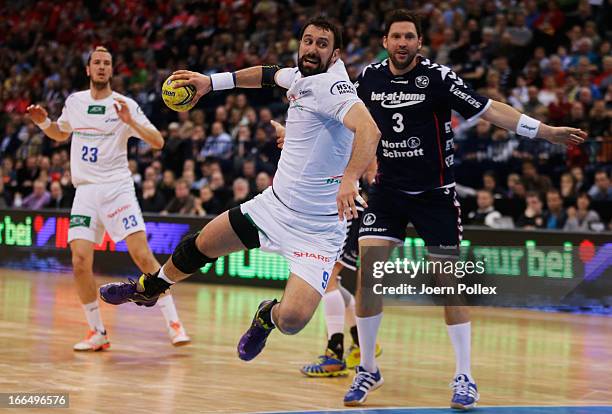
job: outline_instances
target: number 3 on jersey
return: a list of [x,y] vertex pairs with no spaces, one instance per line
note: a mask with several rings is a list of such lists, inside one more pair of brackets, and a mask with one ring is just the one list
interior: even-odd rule
[[98,158],[98,148],[94,147],[90,147],[84,146],[82,148],[82,155],[81,159],[86,162],[90,162],[93,163],[97,162]]
[[396,123],[397,124],[392,127],[394,131],[399,133],[403,131],[404,129],[403,119],[403,115],[400,113],[394,113],[392,117],[392,118]]

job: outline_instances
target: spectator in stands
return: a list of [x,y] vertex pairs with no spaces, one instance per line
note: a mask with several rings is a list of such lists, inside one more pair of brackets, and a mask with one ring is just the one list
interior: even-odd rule
[[23,199],[21,206],[22,207],[27,209],[36,210],[42,209],[49,201],[51,197],[49,192],[46,189],[46,182],[37,179],[34,183],[32,193]]
[[576,182],[573,175],[570,173],[562,173],[560,180],[560,193],[564,201],[565,205],[573,204],[575,200],[577,192],[576,187]]
[[175,191],[175,173],[171,170],[165,170],[163,174],[162,181],[159,186],[159,190],[163,196],[166,200],[170,200],[174,197]]
[[233,144],[231,136],[224,131],[223,124],[218,121],[213,123],[212,127],[211,134],[206,140],[200,154],[200,159],[204,159],[208,157],[211,157],[223,160],[229,160],[232,154],[233,148]]
[[224,207],[232,196],[231,190],[228,189],[225,183],[225,179],[223,175],[220,171],[216,171],[212,173],[211,178],[209,185],[210,189],[214,192],[214,196],[219,202]]
[[144,176],[144,181],[148,180],[151,181],[157,186],[159,182],[161,177],[157,175],[156,171],[155,170],[152,166],[150,166],[145,169]]
[[44,208],[49,209],[70,209],[73,202],[73,198],[69,196],[65,195],[61,185],[59,181],[53,181],[50,186],[50,198],[48,202],[44,206]]
[[169,214],[189,214],[193,208],[194,204],[194,197],[190,193],[188,183],[183,179],[177,179],[175,186],[175,196],[171,200],[161,212],[162,215]]
[[612,187],[609,176],[606,170],[600,170],[595,173],[595,183],[591,188],[588,193],[592,200],[597,201],[612,201]]
[[136,160],[132,159],[131,158],[128,162],[128,169],[130,170],[131,176],[136,187],[139,189],[142,183],[142,177],[140,173],[138,171],[138,165]]
[[468,220],[467,224],[485,226],[496,228],[497,227],[496,223],[502,216],[494,207],[494,200],[493,193],[489,190],[483,189],[477,191],[477,209],[469,213],[468,214]]
[[494,171],[486,171],[483,175],[482,179],[483,183],[483,189],[488,191],[492,194],[494,198],[502,198],[503,191],[497,186],[497,180],[496,175]]
[[244,161],[242,165],[241,177],[247,180],[250,188],[255,188],[255,182],[257,174],[256,163],[254,159],[249,158]]
[[233,183],[232,188],[233,194],[232,198],[225,206],[225,210],[228,210],[241,204],[247,201],[251,198],[249,181],[244,178],[237,178]]
[[563,201],[560,192],[555,189],[551,189],[546,194],[546,199],[547,209],[544,215],[545,228],[550,229],[563,229],[567,220],[567,216],[563,206]]
[[256,182],[256,187],[257,195],[261,193],[267,188],[271,185],[271,179],[268,173],[267,173],[263,171],[258,174],[257,173]]
[[17,176],[18,190],[22,196],[26,196],[32,192],[34,182],[38,177],[40,172],[37,163],[37,157],[33,156],[28,156],[25,161],[25,163],[22,167],[17,169]]
[[524,161],[522,165],[522,175],[521,179],[525,186],[528,191],[536,192],[540,194],[546,193],[552,186],[551,180],[548,176],[544,176],[539,174],[534,163],[530,161]]
[[599,214],[595,211],[589,209],[591,199],[587,193],[579,193],[577,200],[577,208],[572,206],[568,208],[567,213],[568,218],[564,227],[564,230],[571,231],[586,231],[598,229],[602,231],[603,227]]
[[218,198],[216,198],[214,193],[210,186],[206,185],[200,189],[199,197],[202,209],[209,215],[215,215],[220,214],[223,210],[222,206]]
[[[508,189],[505,194],[505,197],[511,199],[516,197],[516,191],[515,189],[518,184],[522,185],[521,180],[519,175],[515,173],[512,173],[507,176],[507,189]],[[523,190],[521,193],[524,197],[524,187],[523,185]]]
[[579,166],[573,166],[570,171],[575,181],[575,188],[576,192],[584,192],[589,189],[588,184],[585,178],[583,169]]
[[0,176],[0,208],[7,208],[11,206],[12,204],[12,198],[10,194],[6,191],[5,190],[4,185],[4,181],[3,181]]
[[141,208],[143,212],[147,212],[158,213],[162,211],[167,204],[167,201],[161,192],[158,190],[154,181],[150,179],[148,179],[143,182],[141,196],[139,201]]
[[516,223],[516,226],[520,228],[533,230],[539,228],[545,228],[545,223],[543,215],[543,208],[542,201],[539,194],[536,192],[529,192],[526,196],[526,208],[524,213],[519,218]]
[[181,176],[183,168],[185,160],[192,158],[192,142],[188,136],[182,136],[179,123],[173,122],[168,127],[168,137],[166,140],[162,153],[162,160],[164,168],[172,171],[175,177]]

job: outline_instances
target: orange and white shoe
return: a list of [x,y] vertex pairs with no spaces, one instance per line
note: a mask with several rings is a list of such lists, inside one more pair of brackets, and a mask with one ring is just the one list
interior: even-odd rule
[[110,347],[110,343],[108,337],[106,333],[101,333],[95,330],[89,330],[87,334],[85,339],[81,341],[74,345],[73,349],[76,351],[99,351],[107,349]]
[[191,342],[190,337],[186,333],[184,328],[180,321],[176,321],[170,323],[168,327],[168,333],[171,340],[172,345],[177,346],[182,346],[187,344]]

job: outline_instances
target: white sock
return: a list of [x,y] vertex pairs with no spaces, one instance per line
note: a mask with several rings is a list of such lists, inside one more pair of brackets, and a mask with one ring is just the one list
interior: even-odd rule
[[378,331],[382,318],[383,314],[382,312],[374,316],[368,317],[356,317],[357,326],[359,339],[361,360],[360,365],[369,372],[377,372],[377,366],[375,358],[375,351]]
[[278,326],[275,320],[274,319],[274,313],[273,311],[275,307],[280,305],[280,303],[279,301],[276,305],[272,306],[272,307],[270,310],[270,320],[273,326],[278,328],[281,333],[283,333]]
[[347,305],[345,315],[345,321],[347,325],[347,326],[351,327],[356,325],[355,299],[353,295],[351,295],[349,304]]
[[95,330],[101,333],[105,333],[105,329],[103,325],[98,301],[94,300],[96,301],[83,305],[87,321],[91,330]]
[[345,313],[345,304],[340,290],[337,289],[330,292],[325,293],[322,298],[327,329],[328,339],[331,339],[332,335],[338,333],[343,334]]
[[471,375],[471,322],[466,323],[451,325],[447,325],[448,333],[454,349],[456,360],[456,366],[455,377],[459,374],[466,374],[472,383],[473,379]]
[[175,284],[175,282],[169,279],[167,275],[165,274],[163,266],[160,269],[157,277],[171,284]]
[[168,294],[163,296],[158,299],[157,304],[163,315],[166,321],[167,325],[170,325],[170,323],[179,321],[179,319],[172,295]]

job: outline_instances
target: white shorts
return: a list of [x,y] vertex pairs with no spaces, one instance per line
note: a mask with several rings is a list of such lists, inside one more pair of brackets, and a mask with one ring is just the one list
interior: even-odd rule
[[241,205],[241,213],[258,228],[260,244],[263,251],[279,253],[288,260],[290,272],[298,276],[309,284],[323,296],[335,263],[338,258],[345,237],[346,225],[345,221],[340,222],[337,216],[319,216],[303,214],[291,210],[280,202],[270,187],[261,194]]
[[136,232],[146,230],[144,220],[136,196],[133,182],[131,178],[124,181],[105,184],[82,184],[77,187],[75,197],[71,211],[70,224],[68,234],[68,242],[77,239],[83,239],[99,244],[103,239],[105,229],[114,242],[118,242],[124,239],[129,235]]

